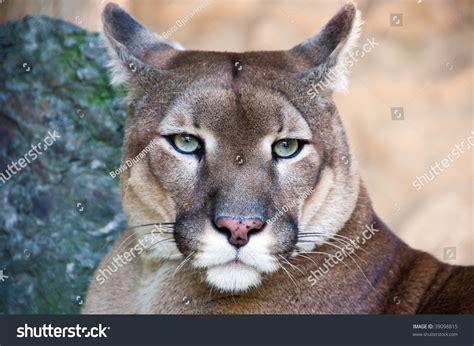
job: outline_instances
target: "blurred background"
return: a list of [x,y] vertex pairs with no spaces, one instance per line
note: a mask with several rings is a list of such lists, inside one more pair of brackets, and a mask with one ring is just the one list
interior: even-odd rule
[[[418,190],[412,185],[417,177],[426,174],[431,177],[430,167],[446,158],[454,148],[469,137],[474,129],[473,106],[473,82],[474,2],[470,0],[419,0],[385,1],[359,0],[358,5],[364,21],[359,42],[363,44],[368,38],[374,38],[378,45],[351,67],[349,92],[335,95],[337,104],[376,210],[397,235],[413,247],[427,251],[442,260],[454,264],[474,265],[473,192],[473,149],[468,149],[447,168]],[[128,1],[116,1],[144,25],[156,33],[173,32],[169,38],[179,41],[186,49],[236,51],[288,49],[311,35],[335,14],[344,1],[254,1],[250,0]],[[108,1],[92,0],[53,1],[3,0],[0,4],[0,22],[22,19],[26,15],[55,17],[91,31],[101,31],[100,12]],[[116,141],[121,139],[121,124],[116,127]],[[117,233],[103,231],[113,239]],[[94,268],[95,258],[89,266]],[[124,221],[111,218],[117,223]]]

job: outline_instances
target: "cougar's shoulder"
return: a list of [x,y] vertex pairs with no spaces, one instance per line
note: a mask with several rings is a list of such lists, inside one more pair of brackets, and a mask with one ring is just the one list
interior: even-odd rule
[[429,288],[426,292],[422,303],[421,303],[417,313],[430,314],[470,314],[474,313],[474,266],[452,266],[444,263],[438,262],[438,271]]
[[[376,221],[378,227],[390,236],[397,245],[393,260],[386,265],[390,268],[391,277],[386,286],[386,301],[381,305],[379,313],[408,313],[412,314],[419,313],[445,314],[474,313],[474,266],[458,266],[445,263],[437,259],[429,253],[411,248],[394,234],[378,217]],[[383,258],[383,249],[379,256]],[[386,238],[385,243],[391,242]]]

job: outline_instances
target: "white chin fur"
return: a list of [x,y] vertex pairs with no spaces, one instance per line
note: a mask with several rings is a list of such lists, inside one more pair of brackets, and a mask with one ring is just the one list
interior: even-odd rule
[[207,282],[214,287],[222,291],[230,291],[232,292],[245,291],[251,288],[256,287],[261,283],[262,278],[260,273],[255,269],[249,266],[239,263],[232,263],[230,264],[220,265],[207,269]]

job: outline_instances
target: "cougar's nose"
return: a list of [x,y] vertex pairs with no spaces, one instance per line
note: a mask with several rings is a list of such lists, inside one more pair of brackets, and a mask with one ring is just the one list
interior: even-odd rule
[[217,228],[220,232],[225,233],[229,235],[228,239],[229,243],[233,245],[238,248],[243,246],[247,244],[250,233],[255,233],[261,230],[264,225],[263,221],[257,218],[245,219],[241,219],[229,217],[220,217],[216,219],[215,224]]

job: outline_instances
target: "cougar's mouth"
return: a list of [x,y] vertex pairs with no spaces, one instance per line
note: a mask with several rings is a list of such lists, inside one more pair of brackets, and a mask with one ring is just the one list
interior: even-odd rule
[[235,260],[207,268],[207,282],[212,286],[222,291],[227,291],[234,292],[245,291],[251,288],[256,287],[260,284],[262,279],[261,274],[257,269],[239,260]]
[[248,264],[245,262],[241,260],[236,257],[236,259],[235,259],[219,265],[218,266],[228,267],[235,268],[239,268],[243,266],[250,267],[248,268],[253,268],[254,270],[259,271],[258,268],[257,268],[250,264]]

